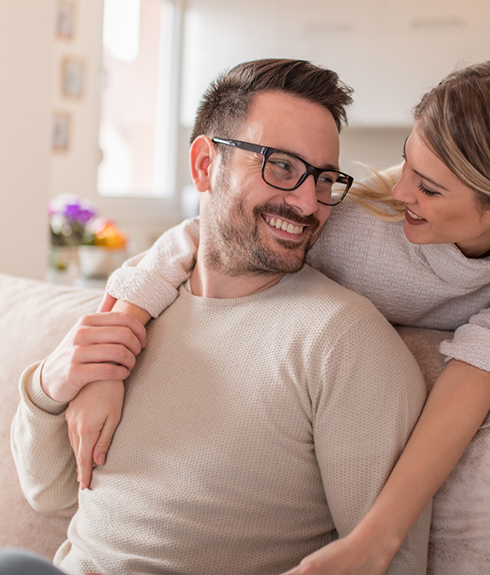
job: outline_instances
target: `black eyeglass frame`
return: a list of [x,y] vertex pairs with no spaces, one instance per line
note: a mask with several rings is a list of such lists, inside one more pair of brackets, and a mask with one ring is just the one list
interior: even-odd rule
[[[292,191],[296,189],[312,174],[316,185],[318,179],[321,173],[328,172],[332,172],[339,175],[339,179],[335,181],[347,185],[340,199],[334,203],[329,203],[323,202],[317,198],[317,201],[323,205],[330,206],[335,206],[341,203],[350,189],[354,181],[353,177],[340,171],[333,169],[318,168],[310,164],[301,158],[289,152],[282,150],[232,139],[225,139],[216,137],[211,139],[214,143],[227,145],[259,154],[263,156],[261,173],[263,181],[268,185],[276,189],[287,191]],[[305,172],[294,186],[289,188],[279,187],[268,182],[265,178],[264,173],[267,160],[274,153],[282,153],[297,159],[303,163],[306,168]]]

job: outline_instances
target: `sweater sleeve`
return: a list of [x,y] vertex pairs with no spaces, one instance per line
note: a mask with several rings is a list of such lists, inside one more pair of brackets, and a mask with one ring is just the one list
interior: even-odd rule
[[152,317],[156,318],[169,306],[173,303],[178,294],[178,287],[189,278],[195,264],[199,240],[199,218],[185,221],[164,233],[147,252],[130,259],[110,276],[107,285],[107,290],[109,294],[118,299],[123,300],[146,310]]
[[467,363],[490,373],[490,308],[486,308],[471,317],[468,323],[461,326],[455,331],[453,339],[443,341],[440,346],[441,353],[446,356],[446,362],[453,358]]
[[36,363],[27,368],[21,376],[20,385],[21,401],[13,421],[11,431],[11,446],[22,489],[31,506],[38,511],[51,511],[65,508],[76,502],[78,497],[77,472],[75,458],[69,442],[64,410],[67,405],[54,402],[42,390],[40,376],[42,364]]
[[[328,505],[339,537],[348,535],[367,513],[379,494],[407,441],[422,409],[426,395],[423,377],[413,357],[390,325],[378,314],[373,313],[354,322],[345,330],[329,353],[325,368],[324,383],[313,396],[314,414],[314,441]],[[430,522],[430,505],[428,505],[410,531],[386,573],[425,573]]]

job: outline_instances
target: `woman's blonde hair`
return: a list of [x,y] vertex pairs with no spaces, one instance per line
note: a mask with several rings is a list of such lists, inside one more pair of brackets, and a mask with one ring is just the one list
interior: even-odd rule
[[[482,212],[490,207],[490,60],[454,72],[445,77],[438,85],[424,95],[414,110],[414,118],[425,143],[462,183],[474,190],[476,202]],[[391,197],[391,191],[397,180],[392,177],[393,171],[373,173],[368,184],[357,184],[352,193],[353,199],[361,203],[365,209],[383,219],[394,221],[403,220],[404,206]],[[370,200],[378,200],[392,209],[386,212],[371,205]]]
[[398,181],[401,175],[401,165],[384,171],[378,171],[368,166],[364,165],[368,177],[361,182],[355,182],[346,197],[361,205],[364,210],[380,219],[387,221],[404,221],[405,207],[403,203],[395,199],[392,195],[392,189]]

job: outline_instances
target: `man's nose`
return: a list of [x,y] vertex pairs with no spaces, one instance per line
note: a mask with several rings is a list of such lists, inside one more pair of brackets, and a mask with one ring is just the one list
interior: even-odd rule
[[316,212],[319,206],[316,193],[316,183],[313,175],[309,175],[301,185],[297,188],[288,192],[285,198],[285,202],[289,205],[298,209],[302,215],[310,215]]

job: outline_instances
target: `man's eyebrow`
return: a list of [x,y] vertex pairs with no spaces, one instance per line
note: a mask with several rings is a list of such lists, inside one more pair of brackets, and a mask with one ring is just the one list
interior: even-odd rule
[[[297,157],[311,165],[309,161],[304,158],[301,154],[289,150],[281,149],[276,149],[277,151],[286,153],[293,156]],[[319,168],[326,171],[332,170],[333,171],[339,171],[339,167],[335,165],[329,164],[328,164],[324,166],[318,166],[318,168]]]
[[[423,179],[435,186],[448,192],[450,191],[447,188],[424,175],[412,168],[410,168],[413,172]],[[405,140],[403,147],[403,157],[406,161],[406,144],[408,140],[408,136]]]

